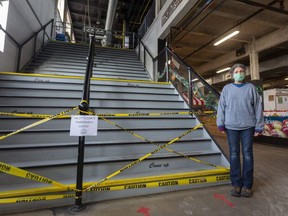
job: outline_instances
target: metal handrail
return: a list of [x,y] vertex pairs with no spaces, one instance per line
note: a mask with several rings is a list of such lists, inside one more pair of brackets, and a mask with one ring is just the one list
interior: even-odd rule
[[[31,4],[29,1],[30,0],[26,0],[26,2],[30,8],[32,12],[37,20],[41,27],[41,28],[45,27],[44,26],[43,27],[38,17]],[[44,32],[49,39],[49,36],[46,32],[45,30]]]
[[[168,53],[168,57],[170,54],[170,60],[173,55],[173,57],[178,63],[184,67],[188,74],[188,101],[189,101],[188,105],[190,109],[190,111],[193,111],[195,115],[200,122],[205,122],[205,115],[199,114],[198,112],[199,107],[193,107],[193,98],[195,97],[193,91],[196,85],[196,90],[198,90],[197,84],[192,83],[192,79],[194,78],[198,78],[198,81],[202,83],[203,87],[210,92],[206,95],[204,95],[201,89],[198,93],[198,95],[202,97],[203,95],[205,102],[205,107],[208,106],[208,102],[209,97],[213,97],[213,101],[209,106],[210,106],[209,110],[211,110],[215,113],[213,113],[214,116],[217,110],[217,101],[219,101],[220,95],[220,93],[216,90],[210,85],[209,85],[203,77],[193,70],[193,68],[183,60],[175,53],[170,49],[167,47],[165,47],[165,52]],[[222,140],[215,136],[218,133],[204,124],[203,126],[206,130],[206,131],[214,142],[222,152],[228,161],[229,159],[229,148],[226,142],[224,144],[223,140]],[[169,64],[168,65],[168,60],[166,57],[166,68],[168,68]],[[171,79],[171,83],[174,85],[173,81]],[[176,86],[175,85],[175,89],[179,91]],[[179,92],[182,97],[184,96]],[[186,79],[186,83],[187,85],[187,81]],[[216,127],[216,123],[214,126]]]
[[146,50],[148,54],[149,54],[152,59],[154,59],[154,58],[149,50],[142,41],[139,35],[135,33],[135,35],[139,42],[144,48],[144,50]]
[[[20,65],[22,54],[22,50],[23,46],[29,42],[30,40],[34,38],[34,50],[33,55],[27,63],[23,66],[21,70],[29,63],[30,63],[31,59],[33,59],[36,54],[36,45],[37,41],[36,39],[39,33],[44,30],[45,31],[47,26],[51,23],[52,23],[52,25],[51,30],[52,28],[53,30],[53,25],[54,19],[51,19],[50,21],[43,26],[37,31],[33,33],[30,37],[21,44],[19,44],[15,38],[11,35],[0,25],[0,30],[2,30],[16,45],[18,49],[18,53],[16,67],[16,71],[19,72],[20,70]],[[43,39],[41,48],[43,48],[45,40],[45,34],[43,34]],[[52,37],[52,30],[51,31],[51,35],[50,37]],[[49,37],[47,38],[50,39]]]
[[220,97],[220,93],[216,90],[200,75],[189,65],[183,60],[175,53],[168,47],[165,47],[165,49],[167,49],[169,53],[173,54],[173,56],[174,56],[183,64],[192,71],[193,75],[197,77],[205,86],[206,87],[216,95],[219,97]]
[[[86,115],[86,113],[89,109],[90,93],[90,84],[93,71],[93,67],[95,50],[95,30],[92,35],[91,33],[90,35],[90,39],[88,57],[86,69],[84,82],[83,89],[82,101],[79,105],[79,110],[82,111],[79,115]],[[77,166],[77,170],[76,189],[77,189],[76,193],[75,204],[72,208],[73,211],[77,212],[83,210],[85,207],[82,203],[83,178],[84,161],[85,141],[85,136],[79,136],[78,143],[78,153]]]
[[[22,71],[30,62],[35,57],[36,53],[36,46],[37,40],[36,40],[39,33],[44,30],[44,31],[47,35],[46,31],[46,27],[51,23],[52,23],[50,37],[47,38],[50,39],[52,37],[53,31],[52,32],[53,28],[54,19],[52,19],[48,22],[37,31],[21,44],[20,45],[19,49],[20,53],[20,56],[18,57],[17,66],[17,71],[19,71],[21,58],[22,50],[23,46],[27,43],[32,39],[34,38],[34,42],[33,46],[34,48],[33,55],[27,63],[22,67],[20,71]],[[43,34],[42,44],[41,46],[41,50],[44,46],[45,42],[45,34]]]

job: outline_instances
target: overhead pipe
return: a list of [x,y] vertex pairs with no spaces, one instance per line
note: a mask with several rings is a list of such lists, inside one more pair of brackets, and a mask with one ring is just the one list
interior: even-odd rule
[[107,13],[105,27],[106,36],[105,37],[102,41],[102,45],[104,46],[111,45],[112,37],[112,28],[115,15],[117,5],[118,1],[119,0],[109,0]]

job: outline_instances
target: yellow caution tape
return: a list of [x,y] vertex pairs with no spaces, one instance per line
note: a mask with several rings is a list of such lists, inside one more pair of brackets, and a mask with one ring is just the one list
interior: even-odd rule
[[[4,112],[0,112],[0,115],[5,116],[21,117],[28,118],[48,118],[52,116],[53,115],[47,114],[34,114],[18,113],[12,113]],[[69,118],[72,116],[68,115],[63,115],[61,116],[56,117],[58,118]]]
[[8,164],[1,162],[0,163],[0,171],[8,174],[23,178],[39,182],[53,185],[59,187],[64,188],[70,191],[75,189],[70,188],[63,184],[48,178],[42,176],[34,173],[30,172],[24,170]]
[[143,116],[155,116],[172,115],[184,115],[193,114],[189,112],[164,112],[162,113],[135,113],[119,114],[102,114],[96,113],[97,116],[114,117],[114,116],[117,117],[126,117]]
[[[191,172],[180,173],[166,174],[155,176],[144,176],[131,178],[117,179],[113,180],[109,180],[96,187],[105,187],[105,188],[109,187],[125,185],[139,184],[160,181],[168,181],[187,178],[198,178],[208,176],[218,176],[229,175],[229,170],[225,169],[212,169],[208,170],[203,170]],[[33,196],[41,194],[56,193],[60,193],[64,192],[63,188],[55,186],[51,186],[47,187],[23,189],[18,190],[2,191],[0,193],[0,198],[5,198],[25,196],[30,195],[28,196]],[[89,187],[94,182],[83,182],[83,188]],[[77,186],[74,184],[69,184],[65,186],[73,189]],[[218,177],[218,181],[226,179]]]
[[[88,191],[103,191],[126,190],[135,189],[150,188],[161,187],[186,185],[197,184],[211,183],[220,182],[225,182],[230,181],[230,174],[221,174],[219,175],[206,176],[190,177],[180,178],[166,179],[154,181],[145,182],[140,180],[140,182],[130,183],[127,184],[125,181],[121,181],[123,184],[118,184],[103,186],[95,186]],[[60,195],[48,195],[28,196],[22,197],[4,198],[0,199],[0,204],[14,203],[23,202],[33,202],[50,200],[66,198],[75,198],[75,194],[64,194]]]
[[[185,111],[187,112],[171,112],[151,113],[121,113],[113,114],[115,113],[110,114],[108,113],[106,114],[96,113],[97,116],[110,117],[127,117],[154,116],[176,115],[183,115],[202,114],[213,114],[214,112],[215,111],[193,112],[189,112]],[[4,112],[0,112],[0,115],[5,116],[21,117],[28,118],[48,118],[52,116],[53,115],[47,114],[39,114],[19,113],[14,113]],[[58,118],[69,118],[72,116],[68,115],[63,115],[61,116],[56,117]],[[86,112],[89,113],[91,112]]]
[[164,145],[163,145],[159,147],[155,150],[154,151],[147,154],[129,164],[118,170],[106,177],[98,181],[84,190],[84,191],[88,191],[92,189],[94,187],[99,185],[103,182],[121,173],[127,169],[130,168],[135,165],[149,157],[154,154],[158,152],[169,145],[170,145],[179,140],[183,137],[192,132],[196,130],[204,124],[199,124],[193,128],[183,133],[179,136],[175,138],[169,142]]
[[[97,113],[97,116],[114,117],[126,117],[143,116],[154,116],[173,115],[183,115],[194,114],[190,112],[164,112],[162,113],[133,113],[115,114],[103,114]],[[18,113],[0,112],[0,115],[5,116],[21,117],[30,118],[48,118],[52,116],[53,115],[45,114],[34,114]],[[56,117],[58,118],[69,118],[72,116],[68,115],[63,115],[61,116]],[[89,113],[88,111],[87,113]]]
[[35,202],[51,200],[66,198],[75,198],[75,195],[73,194],[63,194],[61,195],[52,195],[34,196],[20,197],[12,198],[0,199],[0,204],[16,203],[25,202]]
[[78,107],[74,107],[74,108],[69,109],[65,111],[63,111],[57,114],[53,115],[52,115],[49,117],[36,122],[30,125],[24,127],[13,132],[6,135],[0,137],[0,140],[2,140],[11,136],[19,133],[26,130],[41,124],[58,117],[59,116],[65,115],[65,114],[77,109],[78,109]]
[[[193,112],[189,112],[185,111],[187,112],[170,112],[154,113],[134,113],[118,114],[104,114],[96,113],[97,116],[110,117],[125,117],[142,116],[156,116],[173,115],[191,115],[195,113]],[[209,111],[203,111],[205,112],[200,112],[206,114],[214,113],[215,112]],[[199,115],[199,112],[198,113]]]
[[209,176],[203,177],[197,177],[178,179],[168,180],[158,181],[143,183],[128,184],[124,185],[112,186],[97,186],[89,189],[89,191],[103,191],[122,190],[132,189],[151,188],[169,186],[179,186],[183,185],[200,184],[207,183],[222,182],[229,181],[230,179],[230,175],[228,174],[224,174],[226,175]]

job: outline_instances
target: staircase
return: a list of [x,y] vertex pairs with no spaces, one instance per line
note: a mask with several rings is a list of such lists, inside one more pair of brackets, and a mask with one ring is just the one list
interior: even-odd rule
[[[51,42],[46,45],[44,49],[30,65],[24,70],[27,72],[46,74],[56,74],[65,76],[82,76],[86,69],[87,61],[88,48],[89,47],[77,44],[70,44],[58,42]],[[150,79],[144,68],[142,63],[138,60],[134,51],[130,50],[104,49],[106,48],[97,47],[95,53],[95,58],[93,70],[93,76],[109,78],[141,80],[148,80]]]
[[[95,58],[91,83],[90,108],[98,114],[123,114],[132,113],[136,116],[105,117],[116,124],[153,142],[149,143],[99,118],[97,137],[86,137],[85,154],[84,181],[86,186],[102,179],[159,147],[155,144],[164,145],[200,123],[197,119],[188,115],[176,115],[177,112],[187,112],[188,108],[181,97],[170,83],[159,83],[151,81],[141,62],[137,60],[136,54],[132,51],[107,48],[97,48]],[[104,200],[206,186],[227,183],[227,176],[229,170],[219,168],[214,166],[228,167],[228,162],[204,129],[200,127],[167,147],[175,151],[206,163],[199,163],[163,149],[102,184],[106,187],[124,185],[125,190],[105,191],[105,187],[97,191],[83,193],[83,199],[84,203]],[[83,73],[85,72],[88,47],[83,45],[55,42],[51,41],[30,65],[21,73],[0,73],[0,113],[4,112],[18,114],[55,114],[77,106],[81,100],[83,85]],[[71,185],[75,187],[78,144],[78,137],[69,136],[70,124],[70,118],[58,118],[12,136],[0,141],[0,161],[49,178],[66,185]],[[64,194],[63,189],[0,172],[0,198],[18,197],[26,195],[34,196],[37,190],[47,193]],[[12,204],[0,204],[0,213],[53,207],[74,204],[74,198],[47,201],[16,203]],[[0,137],[40,120],[39,118],[31,118],[0,115]],[[218,182],[213,181],[203,184],[197,180],[191,184],[168,186],[170,181],[188,178],[205,178],[211,176],[222,176]],[[157,115],[147,116],[147,113],[170,113],[170,115]],[[143,187],[148,182],[156,182],[158,186]],[[77,114],[76,110],[68,114]],[[162,185],[158,181],[168,183]],[[216,165],[211,166],[207,163]]]

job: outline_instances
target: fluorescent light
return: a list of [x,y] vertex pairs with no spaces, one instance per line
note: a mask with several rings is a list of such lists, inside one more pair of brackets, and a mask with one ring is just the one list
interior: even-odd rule
[[287,78],[284,79],[287,80],[288,80],[288,76]]
[[233,32],[220,40],[215,43],[214,42],[214,46],[216,46],[222,43],[232,37],[238,34],[239,32],[240,31],[235,31]]
[[168,60],[168,64],[170,65],[171,64],[171,60]]
[[198,78],[196,78],[191,81],[194,82],[198,80]]
[[230,67],[229,67],[216,71],[216,73],[220,73],[225,71],[230,70]]

